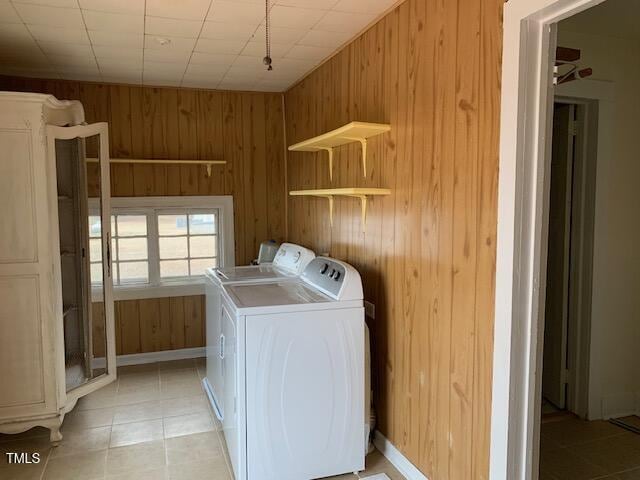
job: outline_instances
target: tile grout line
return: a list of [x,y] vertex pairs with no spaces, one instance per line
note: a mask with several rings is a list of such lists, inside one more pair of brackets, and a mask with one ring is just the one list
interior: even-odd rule
[[[180,87],[182,87],[186,73],[191,62],[191,58],[192,58],[205,25],[208,16],[212,6],[215,0],[210,0],[209,5],[206,11],[201,24],[200,29],[197,36],[192,50],[186,64],[185,69],[182,75],[180,82]],[[145,15],[146,17],[146,10]]]
[[41,480],[44,478],[45,472],[49,462],[50,457],[51,459],[52,448],[56,448],[54,447],[50,448],[49,448],[45,462],[41,473],[39,478]]
[[83,10],[80,5],[79,0],[75,0],[77,5],[80,13],[90,47],[91,47],[91,51],[93,55],[93,59],[98,70],[98,74],[101,80],[103,79],[102,72],[95,53],[93,42],[89,33],[89,32],[84,15]]

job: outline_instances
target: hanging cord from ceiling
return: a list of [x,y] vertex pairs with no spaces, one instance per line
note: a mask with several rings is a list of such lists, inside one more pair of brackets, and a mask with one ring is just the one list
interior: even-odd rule
[[273,70],[272,64],[271,51],[270,26],[270,17],[269,0],[265,0],[265,38],[266,54],[263,60],[263,64],[267,66],[267,70],[269,71]]

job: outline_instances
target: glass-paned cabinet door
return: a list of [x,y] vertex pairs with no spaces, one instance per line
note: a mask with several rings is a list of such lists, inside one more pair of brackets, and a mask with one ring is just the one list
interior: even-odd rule
[[78,398],[113,381],[116,375],[115,354],[115,340],[112,285],[112,257],[110,207],[110,192],[108,138],[108,128],[106,122],[68,127],[47,126],[49,151],[53,153],[56,177],[60,259],[60,293],[64,347],[65,387],[67,398]]

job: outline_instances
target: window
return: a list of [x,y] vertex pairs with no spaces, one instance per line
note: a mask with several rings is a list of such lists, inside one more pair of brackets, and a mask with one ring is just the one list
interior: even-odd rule
[[[148,232],[147,225],[149,220],[148,215],[143,213],[138,214],[118,213],[111,216],[111,223],[113,278],[114,285],[121,285],[141,283],[149,283],[149,261]],[[90,237],[91,265],[92,283],[101,283],[102,256],[100,235],[101,231],[101,224],[100,217],[92,214],[89,218]]]
[[157,214],[159,242],[160,279],[166,279],[180,277],[203,275],[207,267],[218,267],[218,243],[217,212],[192,210],[183,214],[171,212],[161,212]]
[[[172,295],[181,293],[175,291],[175,286],[201,283],[206,268],[233,265],[233,222],[231,197],[164,197],[112,198],[111,215],[112,275],[117,299],[159,296],[158,288],[168,287]],[[89,230],[91,269],[91,279],[94,289],[99,289],[102,282],[101,222],[97,210],[90,205]],[[117,294],[127,290],[139,292],[146,289],[154,292],[137,296]],[[198,293],[191,289],[187,294]]]

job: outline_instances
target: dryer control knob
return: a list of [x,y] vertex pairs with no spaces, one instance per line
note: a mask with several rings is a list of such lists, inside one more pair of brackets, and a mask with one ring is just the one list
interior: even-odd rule
[[297,252],[294,258],[294,263],[296,263],[300,261],[301,256],[301,252]]
[[329,267],[330,266],[326,263],[321,267],[320,272],[320,274],[325,274],[327,271]]

